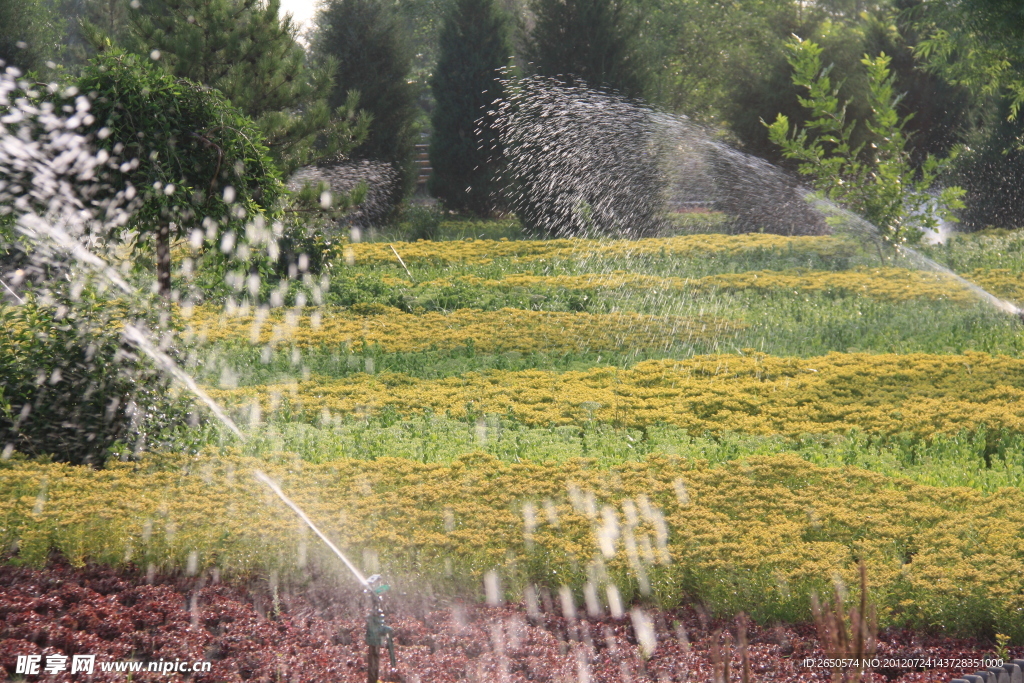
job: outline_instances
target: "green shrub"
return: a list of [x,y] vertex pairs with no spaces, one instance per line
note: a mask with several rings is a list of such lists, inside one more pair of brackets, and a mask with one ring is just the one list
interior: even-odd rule
[[411,207],[406,212],[404,224],[406,235],[409,241],[424,240],[436,240],[440,235],[440,231],[443,213],[435,208],[421,207]]
[[189,403],[171,393],[170,380],[123,340],[121,325],[111,322],[111,312],[119,308],[97,298],[46,304],[29,297],[23,305],[0,307],[0,437],[0,446],[7,454],[14,450],[33,456],[52,457],[55,461],[100,465],[115,449],[124,452],[143,449],[175,426],[188,422]]
[[[111,50],[92,59],[76,85],[81,92],[96,94],[91,102],[89,127],[85,131],[100,150],[113,158],[143,160],[103,169],[99,179],[112,195],[129,187],[140,188],[129,225],[145,236],[155,235],[158,285],[163,295],[171,297],[170,244],[175,239],[188,239],[210,219],[220,221],[222,230],[239,230],[243,222],[274,210],[284,189],[257,126],[227,102],[220,93],[183,79],[174,79],[149,60]],[[217,239],[207,228],[207,239]],[[54,106],[68,104],[57,99]]]
[[913,166],[904,127],[910,117],[900,117],[895,109],[900,98],[894,94],[894,77],[889,70],[890,58],[883,53],[874,59],[865,55],[861,62],[867,70],[871,116],[866,122],[869,142],[853,143],[856,121],[846,122],[846,103],[841,103],[829,77],[830,67],[821,68],[822,48],[808,40],[795,39],[788,45],[795,84],[807,90],[809,96],[799,98],[800,104],[811,113],[805,129],[791,131],[788,118],[781,113],[769,127],[770,140],[782,148],[785,157],[800,161],[799,173],[812,177],[812,184],[821,195],[860,216],[876,226],[882,239],[889,244],[920,241],[922,229],[936,228],[941,218],[953,219],[952,211],[961,208],[964,189],[949,186],[934,196],[928,190],[949,161],[928,155],[918,169]]

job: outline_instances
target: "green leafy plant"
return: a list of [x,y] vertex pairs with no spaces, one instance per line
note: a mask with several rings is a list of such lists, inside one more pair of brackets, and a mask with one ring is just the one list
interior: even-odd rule
[[1011,658],[1007,647],[1011,639],[1008,635],[1002,633],[998,633],[995,635],[996,641],[996,645],[995,652],[998,658],[1002,659],[1004,661],[1010,661]]
[[420,240],[434,240],[439,237],[440,225],[444,214],[436,208],[415,206],[406,210],[404,225],[409,240],[413,241]]
[[[29,293],[21,305],[0,307],[0,436],[0,449],[79,464],[101,465],[114,451],[129,452],[164,441],[174,430],[190,421],[191,403],[171,388],[171,380],[122,338],[122,329],[115,319],[126,312],[123,306],[97,296],[88,289],[74,300],[60,293],[49,292],[49,302]],[[175,348],[164,349],[177,356]]]
[[781,114],[768,126],[770,139],[782,149],[785,157],[799,161],[799,173],[812,177],[812,185],[819,195],[861,216],[876,226],[882,239],[891,246],[920,241],[921,230],[937,227],[940,219],[953,219],[953,211],[962,207],[963,188],[948,187],[935,194],[928,191],[951,159],[928,155],[918,168],[912,163],[908,136],[903,129],[912,115],[900,116],[897,106],[901,98],[895,92],[895,79],[890,70],[890,57],[882,53],[873,58],[865,55],[861,62],[868,72],[870,116],[863,124],[869,132],[867,141],[855,146],[852,140],[857,121],[846,121],[847,103],[840,101],[829,75],[831,68],[821,66],[822,48],[811,41],[796,38],[787,45],[794,84],[807,90],[808,96],[798,98],[800,103],[811,115],[804,129],[791,129],[788,118]]
[[1014,0],[964,0],[960,2],[924,2],[924,12],[915,13],[916,27],[924,36],[913,50],[926,68],[941,75],[951,83],[968,89],[978,97],[998,96],[1006,101],[1008,120],[1016,120],[1024,103],[1024,62],[1024,25],[1021,21],[1021,5]]
[[[226,234],[248,219],[274,209],[284,189],[257,126],[217,93],[190,81],[172,77],[147,60],[110,49],[92,60],[77,84],[79,92],[90,93],[92,123],[84,130],[109,157],[123,156],[127,163],[104,170],[99,179],[114,191],[136,188],[139,204],[128,225],[143,234],[156,236],[157,277],[160,293],[171,296],[171,240],[189,238],[194,230],[211,225],[210,220],[219,219]],[[211,242],[220,237],[216,230],[206,227],[207,237]],[[231,250],[222,242],[222,252]]]

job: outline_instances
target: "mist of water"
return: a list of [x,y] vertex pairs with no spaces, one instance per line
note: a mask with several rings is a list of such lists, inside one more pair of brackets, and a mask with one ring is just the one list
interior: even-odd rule
[[[506,80],[507,98],[496,103],[494,114],[510,181],[506,199],[534,232],[546,236],[597,236],[634,237],[658,234],[666,228],[665,216],[692,208],[719,211],[732,217],[735,232],[764,232],[791,235],[846,234],[882,253],[883,241],[877,227],[808,191],[786,173],[762,159],[744,153],[716,139],[711,133],[685,117],[660,112],[616,95],[563,84],[545,77]],[[997,297],[909,247],[899,247],[896,253],[908,266],[947,275],[999,310],[1019,316],[1020,308]]]
[[507,200],[533,231],[550,236],[601,235],[623,237],[652,236],[665,228],[665,214],[693,207],[727,212],[751,230],[784,234],[822,234],[829,232],[822,215],[809,206],[799,185],[773,165],[719,142],[710,133],[687,118],[660,112],[616,95],[576,86],[570,87],[540,76],[505,81],[506,98],[496,103],[493,113],[508,177]]
[[969,290],[982,300],[999,310],[1008,314],[1018,316],[1024,315],[1024,310],[1009,302],[997,297],[976,284],[955,273],[950,269],[940,264],[909,247],[901,246],[897,248],[902,256],[917,267],[926,270],[937,272],[955,280],[962,286]]
[[[927,257],[911,247],[904,245],[899,245],[895,247],[896,257],[914,268],[939,273],[955,281],[960,285],[974,294],[982,301],[1007,314],[1021,316],[1024,311],[1012,303],[999,298],[946,267]],[[864,219],[829,202],[816,198],[808,199],[823,213],[839,219],[837,223],[845,231],[873,244],[878,248],[882,249],[882,240],[877,227]]]

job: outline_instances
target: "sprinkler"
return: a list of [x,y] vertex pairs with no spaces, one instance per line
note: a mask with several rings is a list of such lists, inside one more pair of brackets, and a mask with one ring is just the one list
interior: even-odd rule
[[391,668],[397,667],[393,640],[393,629],[386,625],[382,605],[382,594],[390,588],[387,584],[375,585],[380,582],[381,576],[376,574],[368,578],[364,576],[346,556],[318,529],[304,512],[286,496],[277,484],[261,471],[257,470],[253,475],[260,481],[268,486],[334,553],[351,572],[370,597],[370,609],[366,623],[366,641],[368,646],[367,665],[367,683],[378,683],[379,677],[380,647],[388,647]]
[[[393,638],[393,629],[385,624],[380,595],[390,587],[386,584],[370,589],[371,610],[366,623],[366,641],[369,648],[367,661],[368,683],[376,683],[379,676],[379,648],[384,646],[388,647],[391,669],[396,668],[396,662]],[[374,575],[367,580],[371,586],[380,579],[379,575]]]

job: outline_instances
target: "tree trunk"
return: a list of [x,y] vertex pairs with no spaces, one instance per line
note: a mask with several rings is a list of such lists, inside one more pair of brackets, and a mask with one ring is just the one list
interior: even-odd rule
[[158,228],[156,236],[157,281],[159,294],[167,298],[171,296],[171,262],[169,238],[170,226],[166,223],[161,223]]

